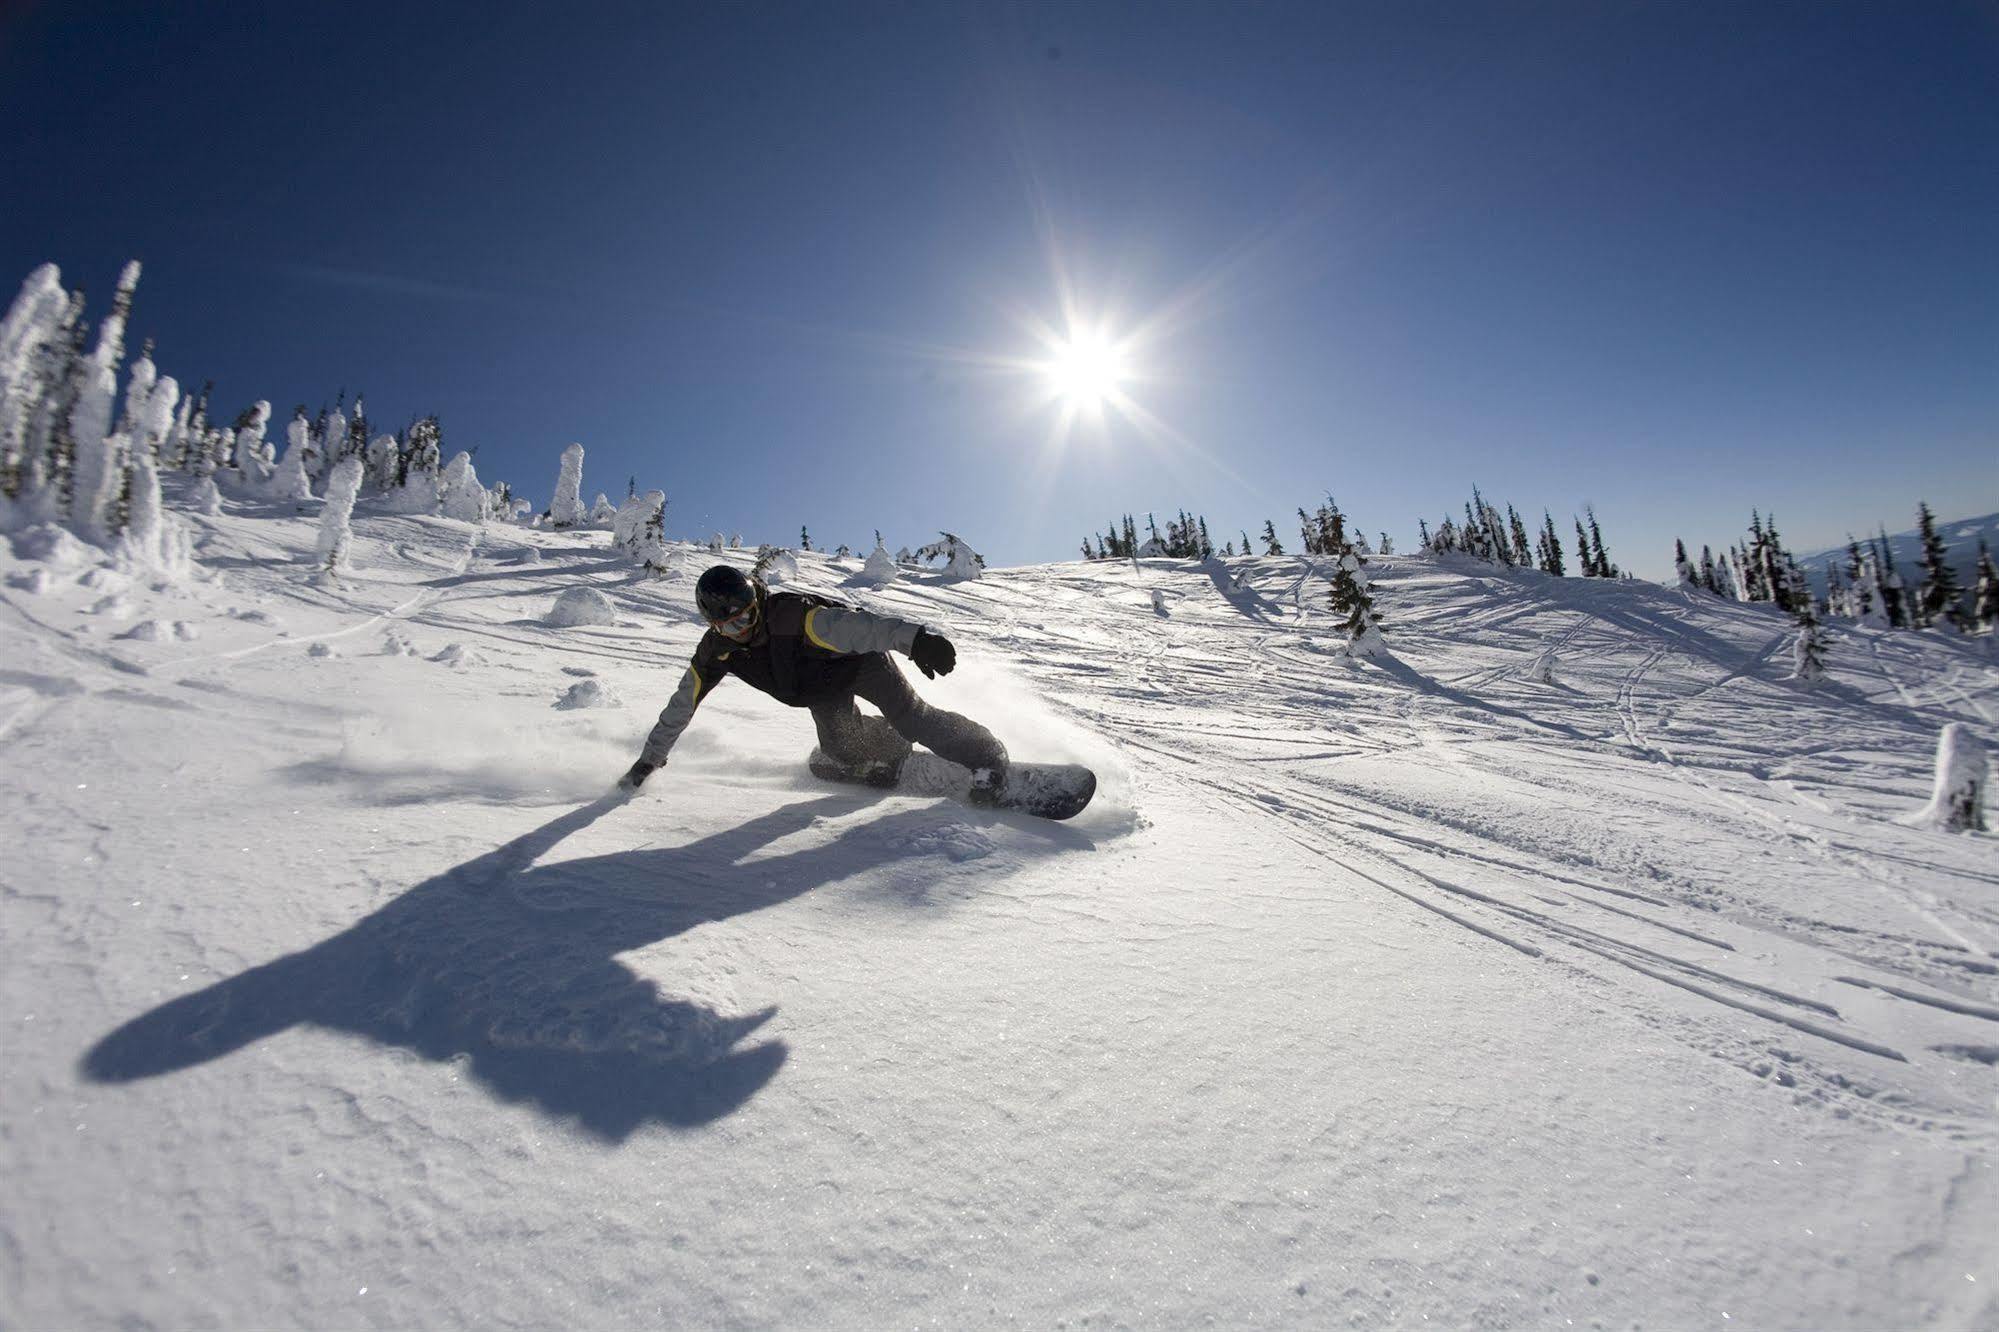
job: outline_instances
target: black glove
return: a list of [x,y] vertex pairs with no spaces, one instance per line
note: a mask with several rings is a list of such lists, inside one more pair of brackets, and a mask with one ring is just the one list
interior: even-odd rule
[[915,665],[929,678],[950,674],[955,667],[956,654],[952,644],[944,637],[926,630],[919,630],[911,647],[910,656]]
[[617,786],[620,791],[635,792],[657,766],[640,759],[619,779]]

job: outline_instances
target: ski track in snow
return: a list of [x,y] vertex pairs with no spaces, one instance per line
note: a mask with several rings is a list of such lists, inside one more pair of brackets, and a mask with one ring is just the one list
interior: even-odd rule
[[[696,640],[689,579],[712,557],[681,546],[664,581],[638,577],[592,535],[357,516],[355,574],[333,589],[309,583],[307,519],[199,518],[208,581],[0,587],[0,729],[21,853],[0,878],[9,1045],[0,1164],[19,1189],[0,1209],[0,1323],[1054,1324],[1715,1322],[1972,1325],[1992,1318],[1999,876],[1992,836],[1946,837],[1891,822],[1926,797],[1936,727],[1958,719],[1991,745],[1999,669],[1974,646],[1839,628],[1823,690],[1787,683],[1789,633],[1771,612],[1662,590],[1391,556],[1374,562],[1391,658],[1347,660],[1313,560],[1117,561],[848,587],[852,568],[805,557],[798,584],[945,628],[963,669],[919,691],[990,722],[1021,757],[1090,761],[1105,779],[1098,804],[1070,826],[816,785],[802,772],[810,725],[738,684],[714,691],[670,764],[631,802],[606,797]],[[613,599],[618,626],[557,631],[538,621],[559,590],[586,583]],[[199,644],[108,642],[127,614],[194,625]],[[595,678],[630,708],[554,710],[577,675]]]

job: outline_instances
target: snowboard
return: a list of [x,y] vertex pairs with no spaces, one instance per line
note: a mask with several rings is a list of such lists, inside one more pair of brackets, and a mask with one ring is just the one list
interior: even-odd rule
[[[814,776],[825,781],[861,785],[908,794],[941,796],[972,805],[972,775],[970,770],[928,752],[911,752],[899,762],[843,763],[814,748],[807,765]],[[1070,819],[1083,810],[1095,795],[1096,774],[1081,765],[1013,762],[1009,766],[1006,784],[995,800],[977,806],[1056,820]]]

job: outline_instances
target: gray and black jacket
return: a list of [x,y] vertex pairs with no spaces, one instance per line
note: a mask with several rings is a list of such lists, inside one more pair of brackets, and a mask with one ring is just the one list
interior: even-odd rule
[[777,593],[767,596],[757,632],[748,643],[739,643],[710,630],[704,634],[678,687],[647,738],[640,759],[655,768],[663,764],[703,698],[728,676],[735,676],[790,707],[807,707],[826,699],[852,693],[854,679],[865,656],[893,651],[909,654],[922,625],[870,613],[807,594]]

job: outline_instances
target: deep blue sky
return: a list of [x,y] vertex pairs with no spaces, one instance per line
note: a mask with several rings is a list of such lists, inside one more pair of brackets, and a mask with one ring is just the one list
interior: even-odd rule
[[[1471,482],[1537,516],[1593,502],[1622,564],[1662,576],[1674,535],[1722,543],[1761,507],[1800,549],[1882,521],[1906,528],[1920,496],[1948,517],[1999,510],[1999,5],[1985,4],[862,4],[618,6],[593,2],[496,16],[491,7],[0,5],[0,282],[52,259],[102,307],[123,258],[146,261],[133,332],[158,337],[163,372],[216,382],[222,412],[268,397],[280,412],[362,388],[377,419],[440,413],[448,448],[477,446],[480,470],[546,503],[564,443],[586,444],[586,488],[663,487],[676,534],[740,528],[749,539],[913,543],[948,525],[1000,563],[1064,558],[1117,512],[1203,510],[1218,541],[1332,492],[1361,524],[1412,541],[1416,518],[1458,509]],[[1022,317],[1060,324],[1063,282],[1087,311],[1153,330],[1132,395],[1160,424],[1076,431],[1059,451],[1032,377],[994,363],[1038,354]]]

